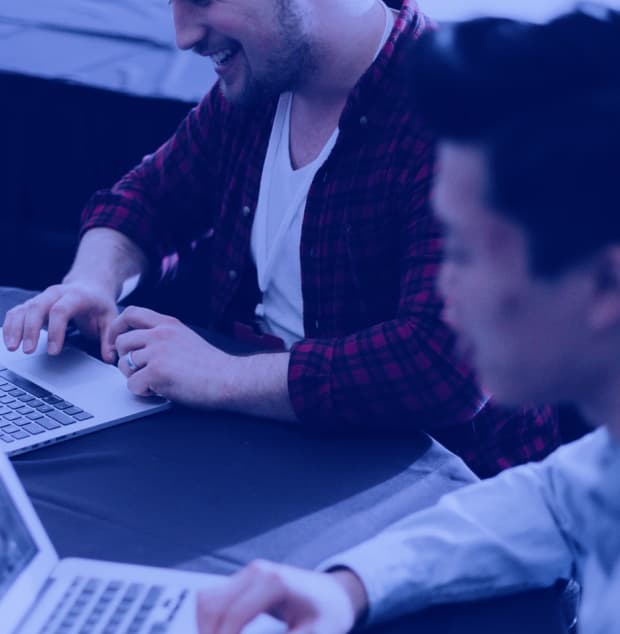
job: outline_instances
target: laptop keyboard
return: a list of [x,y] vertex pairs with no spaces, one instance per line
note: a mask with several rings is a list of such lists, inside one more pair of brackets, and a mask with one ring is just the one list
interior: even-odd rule
[[0,446],[7,445],[23,439],[41,434],[48,430],[53,430],[92,418],[94,416],[36,384],[5,368],[0,367]]
[[120,581],[110,581],[93,578],[76,577],[70,584],[39,634],[166,634],[178,610],[188,595],[186,590],[175,591],[165,590],[162,586],[139,583],[127,583]]

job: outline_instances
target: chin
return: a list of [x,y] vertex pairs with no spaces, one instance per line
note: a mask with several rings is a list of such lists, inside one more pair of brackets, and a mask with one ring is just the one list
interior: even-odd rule
[[502,376],[499,372],[489,372],[479,371],[480,383],[483,387],[484,392],[491,395],[494,401],[498,404],[509,407],[517,407],[532,401],[532,393],[518,384],[518,377],[513,376],[515,374]]

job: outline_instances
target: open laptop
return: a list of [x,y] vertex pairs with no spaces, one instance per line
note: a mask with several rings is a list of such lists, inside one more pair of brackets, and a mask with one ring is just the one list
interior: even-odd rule
[[163,410],[170,406],[169,402],[159,397],[144,398],[133,395],[126,386],[126,379],[116,367],[102,362],[74,346],[66,345],[59,356],[47,355],[47,331],[42,331],[36,352],[27,355],[21,351],[9,352],[2,341],[0,327],[0,448],[11,456],[52,443]]
[[[0,453],[0,633],[5,634],[196,634],[196,592],[226,580],[221,576],[85,559],[59,559],[8,458]],[[263,614],[244,629],[244,634],[277,634],[285,631],[284,624]]]

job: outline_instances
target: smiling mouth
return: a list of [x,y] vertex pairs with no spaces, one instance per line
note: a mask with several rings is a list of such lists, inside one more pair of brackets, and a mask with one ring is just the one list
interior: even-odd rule
[[217,67],[221,67],[228,63],[241,49],[241,47],[238,43],[232,46],[215,52],[210,54],[210,56],[214,63]]

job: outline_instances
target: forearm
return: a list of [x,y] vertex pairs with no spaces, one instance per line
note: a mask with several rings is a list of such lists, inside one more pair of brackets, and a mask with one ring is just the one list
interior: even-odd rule
[[508,471],[495,478],[462,489],[446,496],[434,507],[413,515],[381,533],[377,537],[327,561],[320,567],[325,570],[344,566],[355,572],[364,585],[368,597],[370,621],[381,620],[437,604],[480,599],[550,585],[559,578],[569,578],[573,572],[575,557],[573,546],[566,537],[571,531],[562,523],[564,501],[552,485],[549,469],[528,465]]
[[419,319],[404,317],[381,323],[343,338],[323,340],[306,339],[294,344],[291,350],[291,367],[289,375],[289,388],[294,408],[300,421],[328,426],[341,425],[377,424],[384,428],[388,426],[404,426],[430,432],[438,427],[454,425],[469,420],[477,413],[484,401],[471,372],[464,371],[451,357],[452,341],[445,325],[435,318]]
[[269,353],[238,357],[231,357],[225,383],[226,387],[218,397],[218,406],[225,410],[245,413],[261,417],[291,422],[297,421],[290,399],[288,389],[288,367],[290,357],[289,353]]
[[115,300],[119,298],[125,281],[134,276],[143,274],[147,267],[147,260],[142,250],[123,234],[115,230],[106,228],[95,228],[85,233],[80,243],[72,267],[63,279],[64,283],[85,282],[95,285],[113,296]]

